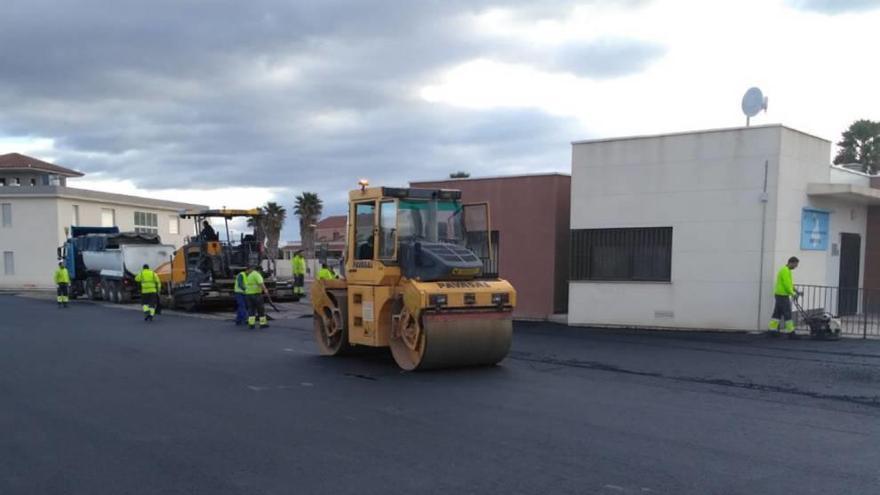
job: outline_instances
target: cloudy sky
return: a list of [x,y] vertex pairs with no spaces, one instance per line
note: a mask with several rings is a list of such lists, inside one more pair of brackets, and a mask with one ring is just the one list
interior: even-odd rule
[[[302,190],[320,193],[328,213],[342,213],[347,192],[363,176],[375,184],[404,185],[410,180],[442,178],[462,169],[476,176],[570,170],[570,142],[577,139],[743,125],[739,99],[747,87],[759,85],[770,98],[769,113],[756,118],[755,123],[781,122],[835,141],[847,125],[859,117],[880,120],[880,70],[876,61],[880,0],[522,0],[4,0],[0,20],[0,152],[20,151],[88,173],[70,185],[222,206],[247,207],[274,200],[288,207]],[[282,239],[299,237],[292,220]]]

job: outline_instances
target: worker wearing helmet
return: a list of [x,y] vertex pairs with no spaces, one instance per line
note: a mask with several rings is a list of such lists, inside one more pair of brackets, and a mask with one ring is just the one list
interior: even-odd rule
[[799,295],[794,287],[792,275],[792,271],[798,267],[799,261],[798,257],[790,257],[785,265],[778,271],[774,290],[775,304],[772,316],[769,325],[770,335],[775,336],[779,335],[781,320],[784,324],[782,332],[786,334],[791,338],[797,338],[794,327],[794,322],[792,318],[792,311],[791,298]]
[[260,329],[268,327],[268,322],[265,310],[264,295],[269,295],[265,286],[263,277],[259,270],[252,264],[247,267],[245,279],[245,293],[247,301],[248,311],[248,327],[255,330],[258,316]]
[[240,325],[244,323],[248,316],[246,293],[246,281],[245,283],[246,272],[242,271],[237,274],[235,278],[234,289],[234,293],[236,304],[236,311],[235,324]]
[[301,249],[295,252],[291,261],[294,280],[293,291],[293,295],[297,297],[305,297],[304,283],[306,272],[306,262]]
[[54,275],[54,280],[57,286],[57,300],[58,306],[66,308],[68,306],[69,298],[70,277],[68,271],[63,262],[59,262],[58,267]]
[[156,309],[158,305],[158,293],[161,282],[157,274],[149,268],[149,264],[144,264],[142,270],[135,278],[136,282],[140,283],[141,289],[141,293],[142,307],[145,321],[152,321],[156,314]]

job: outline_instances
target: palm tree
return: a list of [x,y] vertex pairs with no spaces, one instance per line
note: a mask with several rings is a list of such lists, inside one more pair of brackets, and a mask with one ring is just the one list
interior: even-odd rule
[[254,234],[261,245],[265,235],[267,254],[274,272],[276,260],[278,256],[278,248],[281,230],[286,219],[287,212],[285,208],[274,202],[269,201],[260,209],[262,214],[258,217],[248,219],[248,226],[254,228]]
[[323,208],[322,202],[316,193],[304,192],[296,197],[294,209],[295,214],[299,217],[299,222],[302,244],[306,257],[311,258],[315,258],[315,225],[322,214]]
[[268,254],[274,270],[275,262],[278,258],[278,253],[280,234],[285,221],[287,213],[284,207],[274,202],[268,202],[262,208],[263,214],[262,218],[263,230],[266,236]]

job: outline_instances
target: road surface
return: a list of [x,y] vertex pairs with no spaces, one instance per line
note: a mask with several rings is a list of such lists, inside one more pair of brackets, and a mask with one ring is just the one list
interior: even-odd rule
[[765,339],[752,335],[596,331],[545,324],[516,324],[512,355],[497,367],[421,373],[402,373],[384,351],[346,358],[319,358],[312,342],[310,318],[282,318],[264,332],[246,332],[223,320],[167,315],[148,325],[134,311],[78,301],[63,311],[50,301],[6,295],[0,303],[0,494],[476,494],[493,493],[516,494],[880,494],[880,342],[852,340],[830,343]]

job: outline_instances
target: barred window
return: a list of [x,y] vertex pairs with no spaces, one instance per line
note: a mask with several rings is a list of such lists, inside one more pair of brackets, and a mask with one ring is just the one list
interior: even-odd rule
[[650,281],[667,282],[671,280],[672,227],[646,228],[579,229],[571,231],[571,281]]

